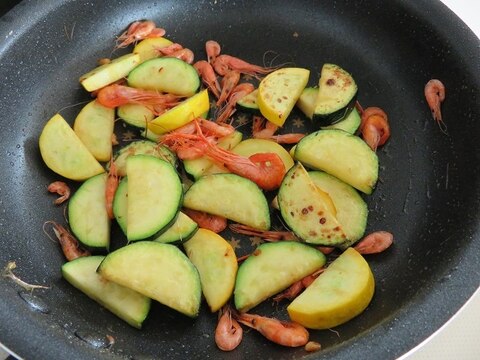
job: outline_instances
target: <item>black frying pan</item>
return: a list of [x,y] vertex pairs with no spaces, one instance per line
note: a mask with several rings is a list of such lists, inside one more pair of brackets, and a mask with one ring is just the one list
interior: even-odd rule
[[[415,346],[441,326],[469,297],[479,285],[480,211],[480,113],[479,109],[480,65],[479,41],[460,20],[438,1],[277,1],[46,1],[22,1],[0,20],[1,138],[0,219],[1,238],[0,266],[14,259],[18,266],[16,274],[30,282],[50,285],[51,289],[34,292],[50,310],[47,314],[33,310],[19,295],[20,288],[7,279],[0,277],[0,341],[22,357],[39,359],[68,358],[295,358],[307,356],[303,349],[286,349],[267,342],[256,333],[248,332],[239,348],[233,353],[221,353],[215,346],[212,336],[216,318],[204,307],[198,321],[187,319],[159,305],[155,305],[142,331],[133,329],[81,294],[61,278],[60,267],[64,260],[56,245],[45,237],[41,230],[44,220],[63,220],[62,210],[53,206],[45,185],[59,177],[43,166],[38,149],[38,136],[46,120],[63,107],[89,99],[77,82],[78,77],[95,65],[96,59],[110,55],[114,38],[133,20],[150,18],[166,29],[170,38],[192,49],[202,58],[204,41],[213,38],[220,42],[227,53],[261,64],[264,51],[271,50],[279,54],[281,59],[312,70],[312,84],[323,62],[334,62],[351,71],[360,86],[359,100],[365,105],[378,105],[390,114],[392,136],[388,144],[379,151],[381,180],[374,194],[367,198],[370,210],[368,231],[389,230],[395,234],[396,244],[386,253],[368,258],[376,278],[376,294],[370,306],[361,316],[332,331],[312,332],[311,338],[322,343],[323,350],[307,357],[322,359],[393,359]],[[423,86],[431,78],[440,78],[446,86],[448,96],[443,108],[449,135],[444,135],[432,119],[423,97]],[[104,337],[107,333],[115,338],[115,344],[108,349],[96,348],[74,334]],[[284,304],[276,308],[266,303],[257,312],[284,317]],[[62,114],[72,122],[80,107],[62,109]]]

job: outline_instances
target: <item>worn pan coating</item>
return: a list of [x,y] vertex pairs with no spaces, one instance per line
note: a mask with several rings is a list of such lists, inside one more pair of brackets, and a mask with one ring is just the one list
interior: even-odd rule
[[[84,359],[107,358],[266,358],[287,359],[304,357],[319,359],[394,359],[409,350],[435,331],[461,307],[479,285],[480,237],[480,113],[479,106],[480,70],[479,41],[463,23],[438,1],[338,1],[132,1],[22,1],[0,20],[0,129],[1,152],[0,163],[0,267],[13,259],[17,263],[16,275],[32,283],[48,284],[52,288],[33,292],[48,306],[49,313],[34,311],[19,295],[20,288],[8,279],[0,277],[0,341],[22,357],[39,359],[68,358]],[[334,331],[312,332],[311,338],[322,343],[323,351],[309,355],[302,349],[286,349],[269,343],[256,333],[247,333],[241,346],[233,353],[221,353],[215,346],[212,335],[216,319],[204,306],[198,320],[194,321],[155,305],[142,331],[133,329],[81,294],[61,278],[60,267],[64,260],[55,243],[48,240],[42,231],[43,221],[51,219],[62,221],[62,209],[53,206],[45,185],[58,178],[42,164],[38,148],[38,136],[46,120],[62,108],[88,99],[76,79],[95,65],[96,59],[110,55],[114,38],[131,20],[151,18],[166,29],[169,37],[203,55],[203,42],[213,38],[222,44],[225,52],[259,64],[267,49],[277,53],[281,59],[312,70],[312,85],[323,62],[336,63],[351,71],[360,86],[359,100],[365,105],[375,105],[384,108],[390,116],[392,136],[388,144],[379,151],[381,180],[374,194],[367,198],[370,211],[368,231],[388,230],[396,234],[394,247],[382,255],[368,257],[376,279],[376,293],[372,303],[362,315]],[[442,133],[431,117],[423,97],[423,85],[431,78],[440,78],[447,87],[447,99],[443,106],[448,135]],[[97,349],[74,334],[112,335],[116,343],[107,349]],[[257,311],[280,317],[285,316],[284,304],[276,308],[264,303]],[[62,109],[62,113],[71,123],[80,107]]]

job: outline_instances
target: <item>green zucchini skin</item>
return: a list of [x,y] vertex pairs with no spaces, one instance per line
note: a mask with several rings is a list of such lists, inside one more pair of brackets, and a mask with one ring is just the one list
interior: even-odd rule
[[251,113],[255,115],[260,115],[260,110],[257,103],[258,89],[257,89],[237,101],[236,106],[239,110],[246,112]]

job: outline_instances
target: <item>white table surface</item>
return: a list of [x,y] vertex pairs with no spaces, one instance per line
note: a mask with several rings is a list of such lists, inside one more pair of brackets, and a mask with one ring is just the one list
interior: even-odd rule
[[[480,334],[480,288],[472,297],[444,326],[418,346],[399,358],[398,360],[448,360],[452,359],[465,360],[475,360],[480,359],[480,342],[477,335]],[[445,4],[459,16],[475,33],[480,39],[480,0],[440,0]],[[0,343],[0,359],[5,359],[9,354],[2,348]]]

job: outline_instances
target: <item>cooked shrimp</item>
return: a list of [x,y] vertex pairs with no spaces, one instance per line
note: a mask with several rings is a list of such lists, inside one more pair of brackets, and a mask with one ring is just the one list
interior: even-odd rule
[[264,336],[271,341],[280,345],[291,347],[296,347],[303,346],[308,342],[309,336],[307,329],[297,323],[285,321],[281,321],[277,319],[246,313],[235,315],[237,321],[260,332]]
[[162,37],[165,33],[165,29],[157,28],[154,22],[149,20],[143,21],[136,21],[131,24],[126,31],[121,34],[117,39],[117,43],[114,49],[124,48],[131,44],[147,38]]
[[112,158],[110,161],[110,165],[109,172],[107,177],[105,193],[106,207],[107,213],[110,220],[115,218],[113,211],[113,202],[115,194],[119,184],[119,179],[115,163]]
[[194,60],[194,55],[193,51],[187,48],[184,48],[179,50],[175,51],[170,54],[165,56],[166,57],[171,57],[179,59],[189,64],[192,64]]
[[183,208],[182,211],[194,221],[197,223],[200,228],[204,228],[212,231],[218,233],[224,230],[227,226],[227,219],[221,216],[210,214],[202,211],[192,210],[194,209]]
[[385,231],[378,231],[370,234],[365,237],[353,247],[356,250],[361,254],[370,254],[379,253],[385,250],[391,246],[393,242],[393,234]]
[[259,237],[267,241],[273,242],[282,241],[298,241],[298,239],[293,232],[287,231],[264,231],[257,229],[251,227],[246,225],[240,224],[230,224],[229,227],[233,232],[245,235]]
[[179,50],[185,49],[184,48],[181,44],[175,43],[173,43],[165,47],[156,47],[155,50],[162,55],[167,56],[172,54]]
[[166,108],[172,107],[178,104],[181,97],[171,94],[161,94],[155,91],[144,90],[116,84],[113,84],[100,89],[97,95],[97,100],[101,105],[112,108],[127,104],[138,104],[151,107],[154,112],[158,111],[157,106],[164,110]]
[[159,137],[160,141],[168,143],[171,138],[175,139],[175,134],[194,134],[198,135],[202,134],[208,138],[221,138],[230,135],[235,132],[235,128],[228,124],[218,124],[213,121],[198,117],[181,127],[176,129],[165,135]]
[[255,89],[253,85],[249,83],[243,83],[236,86],[232,91],[228,100],[227,104],[222,107],[217,115],[216,122],[219,123],[224,123],[228,118],[232,116],[235,111],[235,107],[238,100],[239,100],[250,93]]
[[211,65],[205,60],[200,60],[202,61],[198,61],[193,65],[199,75],[202,79],[203,82],[214,95],[216,98],[220,98],[220,92],[221,88],[216,75]]
[[57,198],[54,202],[55,205],[59,205],[68,200],[70,196],[70,189],[66,183],[61,181],[56,181],[52,183],[47,187],[48,191],[52,193],[56,193],[61,196]]
[[61,246],[63,252],[67,260],[70,261],[75,259],[79,257],[88,256],[90,255],[90,252],[86,250],[80,248],[78,241],[69,231],[59,224],[53,221],[48,221],[44,223],[44,232],[45,230],[45,225],[50,224],[53,226],[53,230]]
[[213,66],[218,75],[224,76],[230,71],[235,70],[240,72],[240,73],[257,77],[257,76],[267,74],[273,71],[278,69],[280,67],[263,67],[256,65],[251,64],[241,59],[228,55],[221,54],[217,57],[213,63]]
[[424,89],[424,94],[429,107],[432,113],[433,118],[436,121],[442,132],[446,133],[447,129],[446,125],[442,119],[441,108],[441,104],[445,99],[445,87],[441,81],[437,79],[433,79],[428,81]]
[[205,45],[208,62],[208,63],[212,64],[219,55],[220,55],[221,49],[220,45],[216,41],[210,40],[208,41],[207,41]]
[[229,71],[223,78],[221,82],[221,93],[216,104],[218,106],[222,105],[229,97],[233,90],[240,80],[240,73],[236,71]]
[[335,249],[334,247],[320,246],[315,247],[325,255],[327,255],[333,252]]
[[254,116],[253,121],[252,132],[253,138],[271,140],[276,142],[280,144],[296,144],[306,135],[301,133],[294,133],[278,135],[273,134],[278,130],[278,126],[269,121],[261,116]]
[[236,320],[232,318],[232,312],[229,306],[225,305],[219,312],[219,317],[217,326],[215,332],[215,341],[218,348],[224,351],[232,351],[239,345],[242,340],[243,334],[243,330],[240,325]]
[[387,115],[381,108],[375,107],[367,107],[363,112],[361,116],[362,120],[360,128],[363,138],[373,151],[376,151],[377,147],[383,145],[387,141],[390,136],[390,129]]
[[291,286],[281,293],[280,293],[273,298],[273,301],[277,303],[284,299],[292,300],[298,296],[301,292],[313,283],[313,282],[319,275],[325,271],[325,268],[322,268],[307,276],[291,285]]

